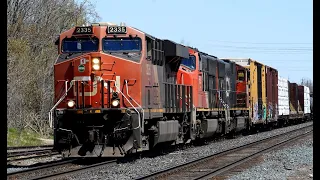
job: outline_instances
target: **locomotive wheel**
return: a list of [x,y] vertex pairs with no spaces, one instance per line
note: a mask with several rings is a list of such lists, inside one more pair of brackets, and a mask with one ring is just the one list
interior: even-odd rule
[[251,127],[252,126],[248,123],[247,127],[243,132],[242,134],[245,136],[248,135],[250,135],[252,130]]
[[268,129],[270,130],[268,131],[272,131],[273,127],[273,124],[270,124]]
[[233,130],[226,134],[226,137],[229,139],[234,139],[235,137],[235,131]]

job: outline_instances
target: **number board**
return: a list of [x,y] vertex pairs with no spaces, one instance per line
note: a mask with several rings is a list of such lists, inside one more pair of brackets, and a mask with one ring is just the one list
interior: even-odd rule
[[127,29],[126,26],[108,26],[107,31],[108,34],[125,34],[127,33]]
[[72,34],[93,34],[93,29],[90,25],[89,27],[76,27],[74,33]]

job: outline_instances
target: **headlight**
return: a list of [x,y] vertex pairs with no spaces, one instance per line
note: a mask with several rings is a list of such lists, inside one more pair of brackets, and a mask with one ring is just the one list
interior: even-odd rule
[[91,67],[95,70],[99,70],[100,69],[100,65],[96,64],[95,64]]
[[94,64],[99,64],[100,62],[101,61],[97,58],[93,58],[92,61]]
[[113,100],[111,104],[112,104],[113,107],[117,107],[119,104],[119,100]]
[[92,58],[92,68],[95,70],[100,70],[100,58]]
[[69,100],[67,104],[68,106],[68,107],[72,108],[75,104],[76,103],[72,100]]

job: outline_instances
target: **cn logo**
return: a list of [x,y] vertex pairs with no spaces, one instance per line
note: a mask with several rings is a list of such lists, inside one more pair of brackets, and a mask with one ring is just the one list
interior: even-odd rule
[[[93,82],[92,85],[92,91],[88,91],[84,92],[84,96],[95,96],[97,94],[98,90],[98,81],[100,84],[100,80],[102,80],[102,78],[100,77],[95,77]],[[113,81],[113,83],[119,88],[113,87],[110,88],[110,93],[117,92],[119,91],[120,87],[120,76],[116,76],[116,81]],[[91,77],[89,76],[78,76],[74,77],[74,80],[82,81],[87,82],[91,80]],[[73,92],[75,96],[77,95],[76,88],[75,84],[74,83]],[[108,85],[107,83],[104,83],[104,87],[107,91],[109,90]],[[82,96],[82,93],[79,93],[79,96]],[[80,88],[77,89],[80,90]],[[79,85],[80,87],[80,82]]]
[[[82,96],[83,93],[85,97],[86,96],[95,96],[97,93],[97,78],[95,78],[93,82],[92,90],[91,92],[89,91],[82,93],[80,92],[79,95],[80,96]],[[74,77],[74,80],[83,81],[86,83],[91,80],[91,77],[89,76],[78,76]],[[76,85],[74,82],[73,91],[75,97],[77,94],[76,89]],[[79,88],[78,86],[78,91],[82,91],[81,90],[80,85],[81,83],[79,82],[78,84]]]

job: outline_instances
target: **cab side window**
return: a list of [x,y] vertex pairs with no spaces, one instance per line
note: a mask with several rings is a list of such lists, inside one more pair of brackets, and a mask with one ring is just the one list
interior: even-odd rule
[[150,38],[146,38],[147,40],[146,39],[147,49],[147,59],[150,60],[151,60],[152,56],[152,43]]
[[237,76],[237,80],[240,81],[245,81],[245,74],[244,70],[238,70]]

